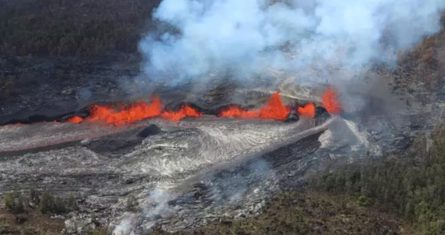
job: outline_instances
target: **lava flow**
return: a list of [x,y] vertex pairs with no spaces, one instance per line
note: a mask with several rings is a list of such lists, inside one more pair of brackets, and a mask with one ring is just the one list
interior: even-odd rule
[[286,120],[290,112],[290,108],[285,105],[281,99],[280,95],[277,91],[271,95],[268,101],[264,106],[259,109],[255,110],[247,110],[243,109],[238,106],[231,106],[221,112],[220,115],[222,117],[234,118],[249,119],[260,119],[273,120],[277,120],[281,121]]
[[157,97],[156,97],[149,103],[141,101],[125,107],[120,110],[117,110],[112,107],[101,105],[94,105],[90,110],[90,115],[84,119],[82,117],[76,116],[72,117],[67,121],[76,124],[84,121],[97,122],[102,122],[118,126],[160,116],[165,119],[173,121],[179,121],[187,117],[198,117],[202,114],[190,106],[183,106],[179,111],[162,111],[162,101]]
[[297,111],[298,113],[301,117],[310,118],[314,118],[316,114],[316,108],[314,104],[313,103],[309,103],[303,106],[298,107]]
[[82,117],[78,116],[74,116],[72,117],[67,120],[67,121],[74,124],[78,124],[82,122],[83,122],[84,119]]
[[[90,110],[90,115],[85,118],[78,116],[71,117],[68,122],[76,124],[86,121],[91,122],[101,122],[118,126],[135,122],[151,118],[157,117],[176,122],[188,117],[195,118],[202,116],[202,113],[189,105],[185,105],[176,111],[169,111],[163,110],[163,106],[159,97],[154,97],[150,103],[142,101],[117,109],[111,106],[101,105],[93,105]],[[251,119],[276,120],[281,121],[287,120],[291,110],[282,100],[278,91],[271,95],[266,104],[257,109],[248,110],[235,105],[230,106],[219,113],[220,117],[230,118]],[[335,92],[332,88],[328,88],[322,96],[323,105],[330,114],[337,114],[341,112],[341,107]],[[297,112],[301,117],[308,118],[314,118],[316,115],[316,107],[314,103],[308,103],[297,108]]]
[[201,113],[192,107],[188,106],[189,105],[184,105],[177,111],[164,111],[161,115],[162,118],[173,121],[179,121],[187,117],[197,118],[201,116],[203,114]]
[[334,89],[330,87],[324,92],[324,93],[322,97],[323,105],[326,110],[331,114],[338,114],[340,113],[342,109],[339,101],[338,100],[337,95]]
[[121,110],[117,111],[111,107],[104,106],[98,105],[94,105],[90,110],[90,115],[87,119],[88,121],[97,122],[104,122],[108,124],[121,125],[139,121],[142,120],[159,116],[162,111],[162,104],[161,100],[156,96],[150,103],[146,103],[141,101],[133,104],[127,107],[125,107]]

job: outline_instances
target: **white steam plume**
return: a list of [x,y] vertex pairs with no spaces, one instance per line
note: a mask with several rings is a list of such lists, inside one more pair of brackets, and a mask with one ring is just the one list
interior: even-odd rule
[[239,80],[251,79],[266,73],[271,69],[284,71],[288,73],[297,73],[306,80],[319,81],[328,75],[336,77],[326,68],[344,69],[350,71],[361,71],[373,62],[394,63],[396,53],[411,47],[424,37],[440,30],[440,20],[441,12],[445,7],[445,0],[274,0],[163,0],[153,14],[153,19],[165,26],[149,33],[140,43],[140,48],[146,60],[143,71],[152,80],[176,84],[192,80],[206,81],[210,74],[229,75]]

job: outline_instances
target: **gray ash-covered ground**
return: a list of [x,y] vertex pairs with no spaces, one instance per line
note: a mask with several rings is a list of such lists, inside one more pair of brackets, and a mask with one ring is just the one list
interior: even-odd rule
[[[298,188],[307,174],[312,174],[333,165],[369,156],[380,156],[383,152],[403,150],[409,143],[410,134],[388,130],[389,123],[376,116],[373,120],[381,125],[373,125],[374,131],[360,124],[360,119],[347,120],[341,117],[330,117],[326,113],[313,120],[302,119],[286,122],[247,120],[233,120],[207,115],[199,119],[189,119],[176,123],[155,119],[119,127],[92,123],[77,124],[53,122],[40,122],[28,124],[7,125],[0,128],[1,136],[0,185],[3,193],[10,191],[28,192],[32,190],[50,192],[63,197],[74,195],[78,203],[78,209],[64,216],[67,233],[81,234],[97,226],[109,226],[117,231],[133,231],[140,234],[159,226],[166,231],[180,231],[196,228],[221,217],[241,218],[258,214],[267,198],[284,189]],[[398,134],[404,142],[399,146],[392,143],[394,134]],[[269,93],[262,94],[257,90],[252,94],[260,94],[257,99],[264,99]],[[129,200],[136,202],[134,208],[128,209]]]
[[[84,201],[80,206],[80,210],[72,214],[73,218],[69,224],[82,223],[85,219],[76,220],[77,216],[84,215],[103,219],[102,223],[107,225],[108,220],[125,211],[126,200],[131,194],[140,201],[141,208],[135,219],[140,220],[142,226],[158,220],[157,216],[167,216],[170,211],[180,209],[182,217],[175,214],[173,221],[169,221],[171,229],[181,229],[195,225],[207,217],[216,217],[225,213],[239,213],[226,205],[238,207],[238,211],[249,210],[239,206],[261,202],[266,194],[264,190],[268,191],[279,185],[266,182],[277,179],[278,174],[287,175],[294,171],[300,176],[312,159],[306,155],[318,149],[319,144],[316,137],[321,129],[310,134],[317,135],[306,140],[302,143],[294,144],[296,154],[301,157],[290,155],[286,158],[271,151],[288,141],[298,141],[301,127],[297,124],[255,123],[224,120],[184,121],[180,127],[158,124],[162,131],[145,139],[141,144],[129,149],[119,157],[114,156],[114,148],[107,152],[102,149],[99,154],[90,149],[97,149],[98,140],[45,151],[25,154],[21,153],[17,156],[8,155],[2,158],[2,190],[44,190],[68,195],[73,193]],[[154,200],[154,207],[161,207],[159,213],[150,218],[150,204],[149,200]],[[287,166],[292,169],[277,174],[272,173],[278,168]],[[158,193],[162,193],[159,200],[151,198]],[[179,221],[181,218],[190,220],[189,222]],[[225,167],[222,163],[232,165]],[[129,134],[125,133],[121,137],[125,137]],[[108,142],[105,137],[103,144]],[[294,151],[290,147],[287,151]],[[289,163],[295,161],[295,165]],[[255,193],[256,197],[250,194]]]

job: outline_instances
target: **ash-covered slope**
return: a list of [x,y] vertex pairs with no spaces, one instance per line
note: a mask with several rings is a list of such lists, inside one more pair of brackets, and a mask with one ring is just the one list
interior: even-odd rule
[[[320,149],[319,135],[325,131],[344,122],[339,118],[300,121],[287,123],[246,120],[233,120],[209,117],[196,120],[187,120],[176,124],[161,120],[149,120],[121,128],[84,124],[78,125],[54,123],[35,124],[28,126],[2,126],[2,148],[10,151],[2,152],[0,164],[0,185],[3,192],[17,190],[25,192],[30,190],[47,191],[62,195],[75,195],[79,203],[79,209],[67,215],[66,229],[68,233],[83,233],[96,224],[110,225],[117,230],[133,231],[138,234],[151,229],[153,225],[163,224],[166,230],[175,231],[204,224],[207,219],[215,219],[222,215],[239,216],[259,212],[264,198],[283,187],[292,187],[298,184],[308,170],[316,171],[324,165],[320,163],[330,158],[325,149]],[[127,202],[133,197],[139,202],[136,211],[127,212]]]

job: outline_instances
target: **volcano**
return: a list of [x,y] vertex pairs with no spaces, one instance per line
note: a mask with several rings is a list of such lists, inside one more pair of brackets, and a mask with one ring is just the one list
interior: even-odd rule
[[[141,101],[123,105],[105,105],[97,104],[90,106],[88,114],[82,116],[74,115],[62,121],[11,124],[0,127],[0,153],[3,157],[1,164],[2,174],[11,174],[10,178],[2,178],[0,182],[1,188],[7,190],[16,187],[15,182],[20,181],[22,190],[52,191],[57,189],[63,194],[85,195],[89,199],[84,203],[79,204],[79,208],[73,217],[67,219],[67,229],[78,229],[79,216],[90,216],[89,208],[115,208],[115,212],[104,210],[94,214],[100,218],[109,219],[115,228],[119,229],[125,221],[132,221],[131,229],[140,233],[149,231],[147,224],[165,224],[167,231],[177,231],[189,226],[202,224],[208,210],[212,210],[217,215],[228,213],[236,214],[251,207],[259,208],[262,199],[278,189],[279,181],[289,185],[298,184],[307,171],[329,158],[324,150],[340,139],[347,145],[353,143],[355,153],[369,144],[366,134],[359,131],[353,124],[337,115],[327,115],[324,102],[307,102],[287,99],[285,93],[269,92],[260,95],[255,99],[262,100],[254,107],[246,108],[232,104],[215,106],[216,115],[210,113],[194,104],[180,104],[177,109],[166,109],[157,95],[147,102]],[[143,212],[127,213],[124,202],[130,195],[138,200],[140,205],[153,211],[147,214]],[[330,88],[326,92],[332,95],[334,89]],[[232,209],[241,204],[246,205],[236,209]],[[339,104],[339,100],[329,102]],[[177,221],[187,217],[187,221]]]
[[445,1],[411,1],[225,0],[140,0],[16,1],[0,0],[0,234],[55,234],[78,235],[90,234],[139,235],[164,233],[193,234],[365,234],[444,233],[445,192],[443,188],[445,127],[441,127],[445,104]]

